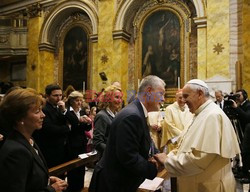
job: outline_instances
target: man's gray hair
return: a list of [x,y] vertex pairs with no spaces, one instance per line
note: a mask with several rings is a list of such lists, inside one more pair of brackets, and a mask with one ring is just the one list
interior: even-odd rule
[[222,96],[224,96],[224,92],[223,94],[222,90],[216,90],[213,92],[217,93],[215,92],[220,93],[221,93]]
[[139,88],[139,94],[143,93],[144,91],[145,93],[146,88],[150,86],[151,87],[154,89],[157,87],[161,86],[165,87],[166,84],[165,83],[162,79],[157,76],[153,75],[148,75],[150,76],[146,76],[145,79],[144,77],[140,83]]
[[210,96],[210,94],[208,88],[205,87],[197,84],[187,84],[191,89],[195,91],[199,91],[200,90],[204,93],[205,97],[209,98]]

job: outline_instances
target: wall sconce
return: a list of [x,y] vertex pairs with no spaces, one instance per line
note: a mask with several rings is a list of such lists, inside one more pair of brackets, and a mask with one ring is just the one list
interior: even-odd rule
[[101,81],[107,81],[108,79],[105,73],[106,72],[100,72],[99,74],[101,79],[103,80]]

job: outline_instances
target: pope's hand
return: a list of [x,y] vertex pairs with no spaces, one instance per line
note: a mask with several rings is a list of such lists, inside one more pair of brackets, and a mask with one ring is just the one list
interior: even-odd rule
[[163,165],[164,165],[165,162],[167,158],[167,155],[164,153],[157,153],[159,154],[155,154],[154,157],[157,161],[158,162]]
[[50,180],[51,185],[55,190],[57,192],[61,192],[67,189],[68,185],[66,181],[56,177],[52,176],[51,175]]
[[163,170],[164,168],[159,162],[158,163],[154,157],[152,157],[147,160],[155,164],[158,171],[159,172]]

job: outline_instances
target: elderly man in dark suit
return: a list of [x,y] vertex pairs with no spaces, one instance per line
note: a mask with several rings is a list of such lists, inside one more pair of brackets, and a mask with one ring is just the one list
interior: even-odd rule
[[165,84],[163,80],[156,76],[146,76],[141,82],[139,89],[138,98],[122,110],[115,118],[112,124],[106,148],[103,157],[97,166],[99,166],[99,171],[96,176],[96,187],[95,191],[100,192],[135,192],[139,186],[145,179],[152,179],[157,175],[158,167],[158,163],[151,157],[154,153],[153,144],[149,132],[149,128],[147,124],[147,113],[151,111],[158,111],[160,108],[160,103],[164,100]]
[[215,92],[215,96],[216,100],[215,102],[223,111],[225,106],[225,105],[223,92],[220,90],[216,90]]

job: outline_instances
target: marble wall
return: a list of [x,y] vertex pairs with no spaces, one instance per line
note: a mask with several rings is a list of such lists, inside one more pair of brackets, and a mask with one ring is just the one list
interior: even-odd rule
[[250,52],[250,18],[250,4],[249,0],[243,0],[242,17],[242,40],[243,56],[243,60],[241,61],[242,65],[242,72],[243,88],[245,88],[249,94],[250,92]]
[[[232,83],[232,89],[235,89],[236,81],[235,62],[239,61],[242,65],[243,70],[242,75],[243,82],[243,87],[250,91],[250,86],[248,82],[250,81],[250,68],[249,64],[250,56],[250,48],[249,43],[250,37],[250,33],[249,29],[250,25],[250,6],[248,0],[231,0],[223,0],[219,1],[215,0],[210,0],[205,2],[201,0],[203,6],[204,15],[194,18],[196,28],[192,26],[192,30],[197,30],[197,31],[190,42],[193,46],[197,46],[193,49],[198,51],[194,54],[190,55],[192,63],[186,80],[193,78],[199,78],[205,80],[213,79],[218,75]],[[89,81],[88,82],[88,89],[98,91],[115,81],[120,81],[122,85],[123,90],[137,89],[137,75],[139,71],[136,61],[136,52],[137,46],[133,41],[129,42],[121,38],[113,39],[113,32],[119,10],[125,11],[125,8],[119,9],[126,3],[123,1],[119,1],[119,5],[115,0],[106,0],[102,1],[96,1],[93,6],[98,12],[97,19],[98,17],[97,34],[88,34],[98,36],[97,41],[91,41],[88,72]],[[47,16],[52,15],[52,13],[61,2],[59,0],[58,3],[54,2],[52,8],[46,7],[46,13],[29,19],[28,24],[27,40],[28,44],[27,69],[27,86],[35,88],[40,92],[43,92],[46,85],[55,82],[62,84],[62,67],[63,61],[62,52],[59,47],[57,51],[49,50],[39,50],[38,46],[40,38],[41,32],[44,26],[44,22]],[[99,75],[100,72],[105,72],[108,79],[107,81],[102,81]],[[139,10],[128,10],[135,13]],[[53,34],[57,37],[61,34]],[[83,8],[81,11],[88,10]],[[198,14],[200,10],[196,10]]]

